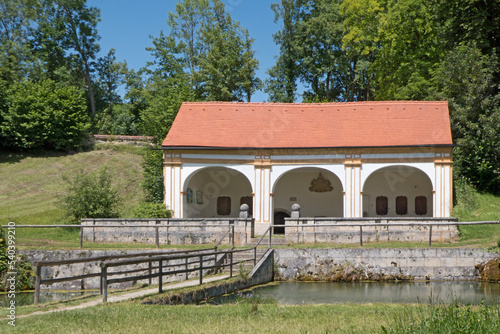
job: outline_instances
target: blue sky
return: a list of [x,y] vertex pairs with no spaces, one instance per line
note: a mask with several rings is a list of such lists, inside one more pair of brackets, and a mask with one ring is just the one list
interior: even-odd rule
[[[138,69],[145,66],[146,62],[152,60],[149,53],[145,48],[153,45],[150,36],[157,37],[161,31],[168,35],[169,29],[166,22],[169,11],[174,11],[177,0],[87,0],[88,6],[97,7],[101,9],[101,21],[98,25],[98,32],[101,37],[99,43],[101,47],[101,56],[105,55],[113,47],[116,51],[116,55],[118,60],[127,62],[129,68]],[[272,35],[280,29],[280,23],[274,23],[274,13],[270,7],[272,0],[223,0],[226,6],[226,10],[232,16],[233,20],[238,21],[249,31],[251,37],[255,39],[253,47],[260,64],[257,76],[263,80],[267,77],[266,72],[275,62],[280,49],[274,43]],[[252,97],[252,102],[267,101],[267,94],[257,91]]]

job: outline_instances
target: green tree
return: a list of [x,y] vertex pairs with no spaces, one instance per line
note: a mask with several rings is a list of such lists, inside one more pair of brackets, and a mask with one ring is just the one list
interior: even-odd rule
[[118,88],[125,84],[128,70],[126,62],[118,62],[115,53],[115,49],[111,49],[106,56],[98,58],[95,64],[96,76],[95,80],[94,80],[98,97],[96,102],[103,106],[97,108],[98,112],[107,109],[108,113],[112,113],[113,105],[121,103],[122,101],[121,97],[118,93]]
[[48,64],[53,74],[64,68],[70,71],[71,80],[75,81],[75,75],[83,80],[88,95],[91,119],[96,115],[96,107],[92,75],[94,62],[100,49],[98,42],[100,38],[97,32],[97,24],[100,20],[100,12],[98,8],[88,7],[85,0],[47,0],[38,15],[37,48]]
[[145,196],[145,200],[148,202],[157,203],[163,203],[164,196],[163,173],[163,152],[160,150],[148,150],[144,156],[142,165],[143,167],[143,173],[144,177],[143,182],[143,188]]
[[83,218],[113,218],[120,217],[117,208],[119,201],[118,190],[113,185],[113,180],[106,167],[104,167],[93,173],[85,173],[82,169],[73,177],[63,177],[67,184],[67,189],[66,194],[62,196],[60,204],[65,211],[67,216],[73,220],[78,221]]
[[175,12],[169,13],[168,24],[172,32],[167,36],[162,34],[152,42],[157,50],[151,49],[156,58],[155,62],[161,64],[165,62],[172,64],[173,60],[179,64],[180,68],[173,67],[176,73],[181,73],[185,75],[196,100],[214,100],[233,101],[245,99],[250,101],[252,93],[259,87],[260,82],[255,75],[258,63],[251,48],[253,41],[249,36],[248,31],[232,20],[231,16],[225,10],[224,4],[219,0],[182,0],[177,3]]
[[295,93],[297,88],[298,68],[293,42],[295,37],[295,27],[297,19],[298,8],[300,1],[294,0],[282,0],[281,3],[273,3],[271,7],[275,14],[275,23],[283,20],[283,28],[273,35],[274,42],[280,46],[280,52],[276,64],[266,72],[271,77],[265,81],[265,91],[269,96],[270,102],[285,102],[292,103],[295,99]]
[[[354,53],[347,53],[342,44],[342,40],[344,33],[344,20],[340,10],[341,1],[322,0],[318,1],[306,0],[288,1],[284,0],[279,4],[273,4],[277,19],[283,18],[284,28],[274,36],[276,41],[280,46],[280,55],[276,64],[269,72],[271,78],[267,83],[266,91],[271,94],[270,100],[290,100],[294,95],[296,79],[301,81],[309,88],[304,93],[304,102],[356,101],[364,99],[370,95],[365,92],[370,87],[366,83],[366,63],[359,62]],[[365,76],[363,80],[359,79],[360,76]]]
[[5,102],[2,107],[2,122],[0,126],[0,135],[3,145],[15,149],[50,149],[63,150],[74,149],[80,146],[87,135],[89,127],[89,121],[86,112],[85,101],[80,91],[73,87],[59,87],[54,81],[47,79],[39,82],[25,81],[11,86],[4,98]]
[[200,29],[201,40],[205,47],[204,52],[199,55],[199,70],[193,74],[199,88],[200,98],[204,100],[221,101],[250,101],[252,93],[259,87],[259,81],[255,76],[255,71],[258,66],[258,62],[254,57],[254,52],[250,49],[253,42],[246,29],[241,29],[239,23],[233,21],[228,13],[226,13],[222,2],[214,0],[214,4],[209,13],[210,20],[206,20]]
[[438,19],[436,2],[429,0],[414,0],[404,1],[388,0],[386,14],[381,16],[379,26],[379,39],[381,44],[374,65],[375,69],[376,99],[381,100],[399,99],[404,100],[422,100],[428,97],[431,84],[432,72],[444,56],[446,50],[443,38],[443,31]]
[[385,0],[344,0],[340,6],[340,12],[344,19],[344,34],[342,38],[342,46],[348,56],[353,62],[354,76],[355,84],[359,87],[360,93],[360,99],[368,100],[372,99],[374,92],[374,87],[373,83],[374,77],[374,72],[373,63],[377,57],[377,53],[380,47],[379,24],[385,12]]
[[431,98],[449,100],[450,116],[453,137],[458,146],[454,152],[454,165],[457,176],[467,178],[479,191],[499,192],[500,186],[500,127],[500,97],[496,92],[496,85],[493,80],[499,64],[496,55],[483,55],[476,44],[458,46],[447,54],[434,73],[433,86],[435,90]]

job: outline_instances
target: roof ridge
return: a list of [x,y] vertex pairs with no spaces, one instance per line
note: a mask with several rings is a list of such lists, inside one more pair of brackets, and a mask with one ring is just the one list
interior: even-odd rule
[[362,104],[366,105],[373,104],[381,105],[386,104],[448,104],[448,101],[409,101],[392,100],[388,101],[367,101],[345,102],[336,102],[314,103],[292,103],[270,102],[239,102],[217,101],[188,101],[181,103],[188,105],[249,105],[253,105],[294,106],[314,106],[337,105],[353,105]]

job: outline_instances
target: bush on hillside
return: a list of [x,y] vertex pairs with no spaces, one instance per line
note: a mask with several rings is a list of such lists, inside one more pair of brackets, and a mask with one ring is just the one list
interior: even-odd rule
[[82,169],[72,178],[66,177],[62,178],[68,183],[67,193],[61,199],[61,205],[66,212],[67,216],[74,220],[78,221],[83,218],[118,218],[119,214],[117,209],[119,202],[118,190],[113,185],[112,177],[105,166],[93,173],[85,173]]
[[[15,290],[17,291],[33,289],[34,285],[34,280],[35,274],[30,262],[27,259],[25,255],[15,253],[11,250],[9,253],[9,247],[4,230],[0,226],[0,291],[10,291],[10,281],[6,280],[15,276]],[[15,275],[10,274],[8,273],[15,273]]]
[[163,152],[160,150],[148,150],[144,156],[142,165],[144,171],[143,173],[144,177],[142,185],[146,201],[156,203],[163,203],[164,195],[163,163]]
[[170,210],[162,203],[142,202],[135,208],[134,213],[135,217],[140,218],[172,218],[172,211]]
[[467,179],[460,177],[456,179],[455,178],[454,183],[456,200],[456,204],[454,210],[455,214],[466,215],[470,216],[477,210],[479,205],[477,196],[477,192],[473,185],[470,184]]

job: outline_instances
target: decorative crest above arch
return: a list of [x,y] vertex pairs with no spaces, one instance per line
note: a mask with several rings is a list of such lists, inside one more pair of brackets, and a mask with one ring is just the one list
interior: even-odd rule
[[330,181],[323,177],[322,173],[319,173],[319,176],[311,181],[311,186],[309,187],[309,191],[314,192],[330,192],[334,189],[332,186]]

